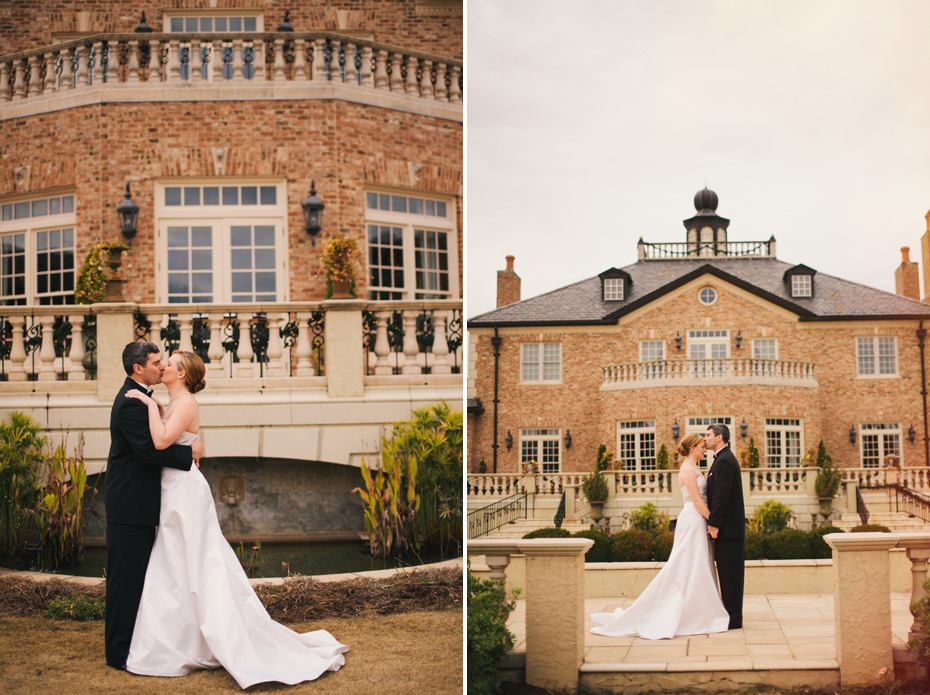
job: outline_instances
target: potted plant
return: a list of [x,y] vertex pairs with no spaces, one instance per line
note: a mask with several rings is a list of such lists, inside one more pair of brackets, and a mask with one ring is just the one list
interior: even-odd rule
[[582,480],[581,487],[583,493],[591,505],[591,513],[592,519],[596,522],[600,520],[603,516],[603,508],[604,504],[607,500],[609,493],[608,485],[606,479],[601,471],[596,470],[587,476]]
[[663,442],[657,454],[656,465],[657,470],[667,470],[669,467],[669,453],[665,444]]
[[828,455],[824,454],[822,464],[817,474],[815,481],[815,493],[819,499],[820,503],[820,512],[825,521],[832,512],[832,501],[839,489],[842,479],[842,471],[833,465],[832,460]]
[[[97,243],[88,253],[78,273],[74,296],[76,304],[92,304],[102,302],[106,296],[107,283],[109,279],[118,274],[118,270],[122,262],[121,255],[128,247],[119,241]],[[111,270],[107,272],[108,265]]]
[[748,465],[749,468],[759,468],[760,464],[760,459],[759,452],[754,443],[754,438],[750,438],[749,446],[747,455]]
[[346,299],[356,297],[356,267],[360,262],[360,254],[356,240],[347,236],[339,235],[332,235],[325,240],[321,247],[320,268],[326,279],[326,286],[323,299]]

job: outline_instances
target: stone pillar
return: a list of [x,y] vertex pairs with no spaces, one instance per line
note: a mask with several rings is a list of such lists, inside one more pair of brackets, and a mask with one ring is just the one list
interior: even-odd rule
[[521,280],[514,270],[514,256],[508,255],[506,258],[506,269],[497,272],[497,308],[520,301],[521,291]]
[[918,263],[909,261],[909,247],[901,247],[902,259],[901,265],[895,270],[895,293],[916,300],[920,300],[919,279],[919,270]]
[[594,544],[590,539],[531,539],[517,541],[520,552],[526,555],[526,683],[537,687],[573,693],[577,692],[579,669],[583,661],[585,633],[584,588],[584,554]]
[[854,534],[827,534],[823,539],[833,548],[836,659],[840,667],[841,686],[845,688],[852,685],[870,685],[879,682],[877,673],[880,669],[893,667],[890,597],[890,569],[889,550],[898,543],[897,534],[877,533],[858,533]]
[[103,402],[112,401],[121,387],[126,377],[122,364],[122,352],[126,345],[134,339],[134,312],[138,309],[138,305],[133,303],[114,303],[93,304],[93,312],[96,316],[97,334],[97,399]]
[[364,396],[364,365],[362,315],[366,302],[356,300],[330,300],[323,302],[325,314],[325,360],[328,394],[330,398],[359,398]]

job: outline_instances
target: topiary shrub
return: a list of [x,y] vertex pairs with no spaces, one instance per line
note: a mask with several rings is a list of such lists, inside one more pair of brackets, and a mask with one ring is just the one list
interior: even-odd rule
[[887,527],[880,524],[861,524],[851,529],[850,533],[851,532],[878,532],[889,533],[892,531]]
[[73,596],[61,597],[51,601],[47,610],[43,617],[53,619],[67,619],[76,621],[103,620],[105,611],[105,597],[95,597],[85,593],[81,593]]
[[664,531],[655,535],[652,540],[652,559],[656,561],[663,562],[667,561],[671,553],[674,541],[674,533],[668,531]]
[[632,524],[632,528],[652,534],[663,532],[669,530],[670,520],[666,513],[658,511],[654,504],[650,503],[646,503],[635,510],[631,513]]
[[612,561],[617,562],[647,562],[652,559],[653,541],[651,534],[634,529],[618,532],[611,537],[612,545]]
[[524,539],[541,538],[569,538],[572,534],[566,529],[551,527],[546,527],[537,529],[528,533],[523,536]]
[[843,533],[842,529],[829,525],[825,525],[809,532],[810,557],[813,559],[832,559],[832,550],[828,544],[824,541],[823,536],[830,533]]
[[769,558],[768,541],[768,536],[760,531],[748,530],[745,535],[745,541],[744,545],[745,553],[745,560],[760,560]]
[[514,646],[514,636],[506,626],[506,621],[516,605],[514,601],[507,602],[504,584],[501,580],[480,580],[472,574],[469,566],[468,577],[467,646],[467,663],[468,695],[493,695],[501,692],[497,679],[497,664]]
[[786,529],[771,535],[768,540],[769,559],[776,560],[799,559],[810,559],[810,540],[807,532],[795,529]]
[[756,508],[753,514],[754,519],[758,525],[758,530],[767,533],[775,533],[786,529],[792,513],[790,508],[782,503],[774,500],[768,500]]
[[571,537],[578,538],[587,538],[593,540],[594,544],[586,553],[585,558],[585,562],[610,562],[612,558],[611,545],[611,537],[602,531],[593,529],[589,530],[582,530],[571,534]]

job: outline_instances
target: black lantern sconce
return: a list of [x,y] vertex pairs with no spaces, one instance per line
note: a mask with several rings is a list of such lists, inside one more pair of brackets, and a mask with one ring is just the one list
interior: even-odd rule
[[135,33],[150,33],[154,31],[146,22],[146,16],[145,11],[142,11],[142,14],[140,23],[134,30]]
[[741,330],[739,330],[737,335],[735,339],[735,347],[738,351],[741,347],[742,340],[741,331]]
[[748,426],[744,418],[742,422],[740,425],[740,430],[741,438],[745,439],[747,435],[748,427]]
[[570,432],[570,430],[568,430],[564,439],[564,441],[566,449],[571,449],[572,439]]
[[676,336],[674,340],[675,342],[676,351],[681,352],[682,340],[679,332],[676,332]]
[[320,231],[322,227],[322,213],[325,206],[320,199],[316,196],[315,183],[315,178],[311,182],[311,188],[310,193],[301,206],[303,210],[305,222],[305,229],[311,238],[311,244],[315,246],[315,237]]
[[513,443],[513,438],[509,430],[508,431],[505,440],[506,447],[508,451],[512,449]]
[[281,32],[293,32],[294,30],[289,21],[289,14],[290,10],[286,10],[284,18],[282,23],[277,27],[276,31]]
[[854,425],[852,425],[849,434],[850,443],[854,445],[856,441],[856,436],[857,434]]
[[912,444],[915,442],[916,436],[916,431],[913,426],[913,424],[912,423],[908,431],[908,438],[910,443]]
[[118,206],[117,211],[120,219],[121,233],[127,240],[130,245],[133,238],[137,232],[137,227],[138,215],[140,208],[131,198],[130,187],[130,183],[127,181],[124,199]]
[[676,419],[672,426],[672,430],[673,436],[676,441],[679,439],[680,431],[680,427]]

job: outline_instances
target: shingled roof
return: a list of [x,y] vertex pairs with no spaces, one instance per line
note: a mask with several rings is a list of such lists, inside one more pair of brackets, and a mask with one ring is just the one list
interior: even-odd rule
[[797,314],[802,321],[930,319],[930,305],[911,299],[817,272],[815,296],[810,298],[792,298],[784,280],[785,272],[796,266],[773,258],[723,258],[704,257],[695,259],[645,260],[623,268],[630,276],[632,283],[622,301],[603,301],[600,278],[595,276],[550,292],[473,317],[468,322],[469,327],[608,324],[615,323],[622,316],[705,274],[713,275]]

